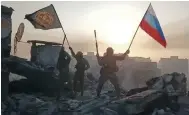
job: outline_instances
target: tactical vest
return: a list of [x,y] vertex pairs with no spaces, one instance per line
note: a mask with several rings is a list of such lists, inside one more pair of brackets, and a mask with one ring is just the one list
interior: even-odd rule
[[117,65],[116,64],[116,60],[114,56],[110,57],[106,56],[104,56],[102,60],[103,61],[103,65],[101,71],[104,72],[113,73],[118,72],[119,69]]

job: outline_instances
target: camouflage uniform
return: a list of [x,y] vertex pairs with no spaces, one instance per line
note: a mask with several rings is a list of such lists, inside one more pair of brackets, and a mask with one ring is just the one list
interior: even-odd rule
[[75,58],[77,62],[76,67],[75,65],[76,71],[74,77],[73,87],[73,91],[76,92],[77,83],[79,80],[80,84],[81,96],[83,96],[84,88],[84,80],[85,70],[89,69],[90,67],[90,66],[88,62],[84,57],[83,59],[83,55],[82,52],[78,52],[76,55],[71,47],[70,48],[71,52],[73,57]]
[[[117,68],[116,62],[117,60],[121,60],[120,61],[125,59],[125,58],[128,53],[128,51],[122,55],[118,56],[113,55],[113,49],[111,49],[112,51],[112,55],[107,55],[108,53],[105,56],[101,57],[97,55],[98,62],[100,66],[102,66],[101,70],[100,71],[100,75],[101,75],[99,79],[99,83],[97,87],[97,96],[99,97],[103,86],[106,81],[109,80],[110,80],[110,82],[114,85],[116,92],[117,97],[119,98],[120,94],[120,89],[117,77],[115,72],[119,71],[118,70],[118,66]],[[107,51],[108,52],[108,48]]]

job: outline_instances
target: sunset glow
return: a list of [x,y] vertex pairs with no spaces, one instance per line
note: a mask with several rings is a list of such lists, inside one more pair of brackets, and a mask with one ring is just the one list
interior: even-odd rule
[[[129,6],[128,7],[122,6],[105,6],[107,7],[103,7],[103,8],[93,12],[89,15],[89,18],[94,27],[97,31],[99,38],[107,43],[118,45],[121,44],[128,44],[130,43],[135,31],[137,28],[137,26],[139,23],[141,13],[136,11],[137,9],[133,7]],[[137,12],[134,14],[131,14],[131,12],[135,11]]]
[[130,40],[131,42],[133,32],[130,30],[128,29],[133,28],[133,25],[128,23],[127,26],[128,27],[123,27],[125,26],[121,24],[124,22],[120,21],[113,21],[113,19],[111,23],[109,23],[109,26],[112,26],[108,28],[110,29],[107,29],[105,33],[106,35],[106,41],[111,43],[112,44],[126,44],[130,43]]
[[[94,30],[98,31],[97,32],[97,38],[99,45],[99,51],[102,56],[105,51],[107,47],[113,47],[116,54],[125,52],[128,48],[132,38],[150,2],[151,1],[142,1],[138,2],[134,1],[99,1],[91,2],[87,1],[83,2],[63,1],[41,1],[36,2],[32,1],[22,1],[18,2],[14,1],[3,1],[2,4],[8,7],[12,7],[14,11],[12,15],[12,40],[13,40],[18,28],[19,24],[23,22],[26,26],[22,39],[22,43],[18,43],[18,49],[17,56],[26,57],[27,59],[30,55],[30,44],[23,43],[29,40],[40,40],[45,41],[62,43],[63,37],[64,39],[64,34],[61,28],[57,29],[45,30],[35,29],[31,23],[28,20],[24,19],[25,15],[45,7],[51,4],[53,4],[66,34],[70,45],[75,51],[92,52],[96,52],[96,49],[94,35]],[[189,21],[189,6],[188,8],[189,2],[169,2],[151,2],[153,6],[155,12],[161,25],[163,31],[167,41],[167,48],[165,49],[160,45],[150,36],[146,32],[140,28],[137,33],[130,50],[130,56],[135,56],[150,57],[157,62],[161,57],[179,56],[181,58],[189,58],[188,51],[188,45]],[[66,41],[64,44],[66,50],[70,52]],[[14,42],[11,42],[12,50],[14,46]],[[22,7],[19,6],[22,4]]]

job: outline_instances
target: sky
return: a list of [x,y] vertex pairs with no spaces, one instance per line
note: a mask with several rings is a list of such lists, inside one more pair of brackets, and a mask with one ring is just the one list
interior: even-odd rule
[[[58,42],[62,42],[63,34],[61,29],[48,30],[46,31],[42,30],[34,29],[30,22],[24,19],[25,15],[32,13],[38,10],[51,4],[53,4],[66,33],[71,46],[77,42],[85,42],[86,44],[94,41],[94,35],[93,30],[96,29],[97,33],[98,40],[104,43],[108,46],[113,46],[116,52],[122,52],[127,49],[132,38],[150,2],[130,2],[126,1],[118,2],[110,2],[106,1],[102,2],[101,1],[89,2],[85,1],[81,2],[77,1],[72,2],[70,1],[45,2],[29,1],[21,1],[17,2],[6,1],[1,4],[13,8],[14,12],[12,16],[13,32],[14,33],[16,32],[18,27],[21,22],[24,22],[25,26],[25,34],[22,40],[26,41],[29,39],[38,39]],[[151,57],[156,60],[162,56],[168,57],[172,55],[178,55],[184,58],[189,58],[189,54],[187,55],[186,53],[189,48],[183,49],[176,49],[174,50],[168,47],[168,49],[165,49],[154,41],[143,31],[139,29],[137,33],[136,37],[132,45],[133,51],[132,56],[138,56]],[[151,2],[154,9],[161,25],[163,27],[167,25],[187,19],[189,19],[189,2],[173,2],[167,1],[165,2],[162,1],[158,2]],[[150,49],[146,49],[140,44],[147,42],[147,44],[155,44],[156,48],[152,50]],[[164,27],[163,29],[165,36],[167,36],[174,33],[164,31]],[[185,41],[181,46],[186,45]],[[184,30],[189,33],[188,28],[188,30],[182,29]],[[149,45],[149,48],[155,45]],[[102,48],[104,52],[105,48]],[[161,55],[157,54],[161,52]],[[189,22],[186,21],[188,25]]]

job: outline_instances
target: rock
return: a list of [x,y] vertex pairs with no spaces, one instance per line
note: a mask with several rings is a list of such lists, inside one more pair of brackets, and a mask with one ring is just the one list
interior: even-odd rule
[[158,90],[163,89],[164,86],[164,82],[162,77],[159,77],[158,81],[156,81],[154,85],[153,84],[152,89],[157,89]]
[[157,108],[166,107],[168,102],[166,101],[168,101],[166,96],[161,92],[156,90],[147,90],[125,98],[117,101],[116,103],[119,103],[118,110],[125,114],[135,114],[144,113],[146,115],[150,113],[155,109],[153,108]]
[[160,115],[164,115],[165,113],[166,112],[162,109],[158,110],[157,109],[157,114]]
[[184,74],[174,73],[170,74],[166,74],[162,76],[154,78],[151,79],[146,82],[146,83],[149,89],[150,88],[160,90],[165,90],[170,96],[175,95],[181,95],[186,94],[186,78]]
[[171,82],[171,81],[173,77],[173,76],[169,74],[166,74],[162,76],[164,81],[166,82],[164,83],[168,83]]
[[138,93],[148,90],[148,87],[145,87],[141,88],[137,88],[129,90],[126,94],[126,96],[130,96],[135,94]]
[[80,111],[81,114],[86,114],[91,112],[98,108],[99,108],[105,105],[110,102],[110,98],[109,100],[108,96],[103,96],[100,98],[95,98],[88,103],[87,103],[84,105],[81,106],[76,110]]
[[119,114],[115,111],[108,108],[102,107],[103,108],[99,108],[102,110],[103,114],[104,115],[117,115]]
[[156,108],[155,108],[152,114],[153,115],[157,115],[157,113],[158,109]]
[[44,113],[39,114],[42,115],[54,115],[54,113],[58,111],[57,106],[58,105],[52,104],[49,108],[48,106],[48,110],[43,112]]
[[67,102],[69,105],[70,109],[76,109],[78,106],[79,108],[79,106],[81,102],[76,100],[68,100]]
[[172,85],[170,84],[166,86],[165,89],[168,94],[171,94],[175,92],[175,91]]
[[164,109],[159,109],[159,111],[156,107],[151,115],[176,115],[174,113],[170,111],[169,112],[162,110]]
[[[8,115],[14,114],[16,113],[20,115],[62,115],[60,114],[69,115],[118,115],[139,114],[150,115],[148,114],[164,115],[168,115],[174,111],[178,111],[179,107],[176,97],[178,96],[177,91],[182,91],[182,87],[185,82],[184,78],[182,74],[175,73],[173,74],[166,74],[162,76],[150,79],[146,83],[147,87],[138,88],[132,89],[130,91],[122,93],[122,98],[118,100],[115,100],[115,93],[112,89],[112,85],[107,83],[105,89],[107,90],[103,90],[101,94],[103,96],[100,98],[96,98],[96,86],[96,82],[93,82],[93,77],[91,76],[85,78],[85,90],[84,95],[86,96],[80,97],[78,96],[74,99],[70,99],[72,93],[62,91],[60,100],[57,102],[55,98],[57,96],[51,96],[51,98],[43,95],[48,95],[48,93],[56,92],[57,85],[56,83],[57,79],[49,75],[45,80],[47,82],[44,82],[44,76],[40,77],[38,76],[43,74],[37,74],[37,76],[29,76],[24,80],[15,81],[10,83],[10,91],[13,92],[17,90],[17,93],[20,92],[20,94],[15,94],[11,93],[12,95],[9,100],[7,104],[2,105],[3,113],[7,110],[11,111]],[[20,90],[27,92],[29,94],[23,94]],[[38,95],[39,92],[43,94]],[[176,94],[176,95],[169,95],[172,94]],[[168,106],[169,110],[166,109]]]

